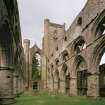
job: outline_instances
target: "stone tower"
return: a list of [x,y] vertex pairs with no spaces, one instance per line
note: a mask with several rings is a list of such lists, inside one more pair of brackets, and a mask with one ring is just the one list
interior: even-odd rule
[[24,44],[23,42],[24,46],[23,44],[24,48],[25,58],[26,63],[26,67],[24,68],[26,68],[25,73],[25,85],[26,91],[29,87],[29,54],[30,50],[29,52],[30,46],[30,40],[26,39],[24,39]]

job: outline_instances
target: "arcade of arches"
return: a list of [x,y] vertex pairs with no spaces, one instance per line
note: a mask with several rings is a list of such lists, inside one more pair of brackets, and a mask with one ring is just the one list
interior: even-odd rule
[[[42,53],[43,51],[42,58],[42,74],[43,88],[48,91],[55,94],[60,93],[67,94],[71,96],[84,95],[95,98],[101,96],[105,96],[105,60],[103,64],[100,63],[105,56],[104,57],[105,50],[105,0],[98,0],[92,1],[94,0],[88,0],[86,5],[85,6],[76,18],[70,27],[66,30],[65,29],[65,24],[63,25],[58,24],[50,22],[50,20],[49,19],[45,19],[44,24],[44,31],[43,44]],[[57,50],[56,48],[57,45]]]

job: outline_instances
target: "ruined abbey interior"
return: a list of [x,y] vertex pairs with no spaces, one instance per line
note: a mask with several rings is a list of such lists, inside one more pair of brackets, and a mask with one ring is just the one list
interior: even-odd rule
[[76,18],[70,27],[66,30],[65,27],[65,23],[64,25],[60,25],[55,23],[51,23],[49,19],[45,19],[44,24],[44,29],[43,46],[42,51],[43,49],[42,60],[42,74],[43,88],[49,91],[49,92],[57,94],[58,93],[67,94],[71,96],[84,95],[95,98],[101,96],[105,96],[105,65],[100,65],[100,62],[102,57],[105,52],[105,0],[88,0],[85,6]]
[[25,39],[22,46],[21,30],[20,27],[19,16],[17,2],[16,0],[0,0],[0,56],[0,104],[7,104],[15,102],[15,97],[20,94],[24,93],[26,91],[32,92],[32,85],[33,83],[31,79],[32,69],[32,58],[37,52],[41,57],[41,79],[39,87],[41,90],[46,91],[53,94],[66,94],[70,96],[85,95],[89,97],[93,97],[96,98],[100,96],[105,96],[105,64],[100,64],[102,57],[105,52],[105,0],[88,0],[85,6],[81,11],[69,28],[66,31],[65,24],[61,25],[59,24],[53,23],[48,19],[44,19],[44,35],[42,43],[42,49],[38,48],[36,44],[30,49],[30,40]]

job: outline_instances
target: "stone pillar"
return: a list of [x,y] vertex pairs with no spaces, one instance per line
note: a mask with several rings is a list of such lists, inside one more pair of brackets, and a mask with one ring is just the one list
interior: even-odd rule
[[47,80],[47,90],[50,91],[50,80]]
[[58,92],[58,80],[55,80],[54,83],[54,93],[57,94]]
[[77,96],[77,78],[75,77],[71,77],[70,80],[70,96]]
[[18,84],[19,90],[19,96],[21,92],[21,80],[19,75],[18,82],[19,80]]
[[18,76],[15,72],[13,76],[14,77],[14,81],[13,79],[14,83],[13,82],[14,85],[14,95],[17,96],[18,92]]
[[29,78],[30,80],[29,74],[30,76],[29,69],[29,52],[30,44],[30,40],[26,39],[24,41],[24,47],[25,59],[26,65],[25,69],[26,67],[25,74],[25,84],[26,82],[25,87],[27,91],[29,88]]
[[21,78],[21,92],[23,95],[24,91],[24,84],[23,86],[24,82],[22,76]]
[[18,93],[20,96],[23,92],[23,81],[21,75],[18,79]]
[[58,84],[59,80],[59,77],[56,75],[54,79],[54,93],[57,94],[58,92],[58,88],[59,88]]
[[6,104],[14,103],[15,100],[13,99],[15,98],[13,88],[13,69],[9,67],[0,67],[0,105],[2,102],[3,105]]
[[50,84],[50,92],[53,93],[54,88],[53,79],[51,77],[50,81],[49,86]]
[[93,73],[95,74],[90,74],[88,77],[88,87],[87,96],[90,97],[95,98],[99,97],[99,74],[97,73]]
[[65,94],[65,79],[60,79],[60,93]]

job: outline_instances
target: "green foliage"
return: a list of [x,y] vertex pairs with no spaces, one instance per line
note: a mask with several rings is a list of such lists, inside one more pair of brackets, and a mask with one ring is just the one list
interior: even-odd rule
[[32,61],[32,80],[36,80],[40,79],[40,73],[39,70],[40,72],[40,67],[39,62],[36,56],[37,55],[33,56]]

